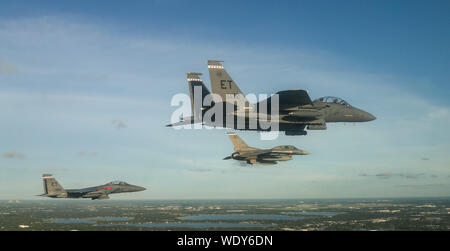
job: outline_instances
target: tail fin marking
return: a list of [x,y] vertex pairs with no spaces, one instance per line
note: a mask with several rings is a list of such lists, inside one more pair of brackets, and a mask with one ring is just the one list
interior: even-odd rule
[[249,103],[245,96],[234,81],[232,79],[224,68],[221,63],[222,61],[212,60],[208,60],[208,64],[210,79],[211,81],[212,93],[220,95],[223,102],[227,101],[227,95],[232,95],[240,101],[238,102],[244,102],[246,108],[249,104]]
[[56,180],[51,174],[44,174],[43,177],[44,190],[44,194],[48,194],[52,195],[57,194],[61,194],[66,192],[62,186]]

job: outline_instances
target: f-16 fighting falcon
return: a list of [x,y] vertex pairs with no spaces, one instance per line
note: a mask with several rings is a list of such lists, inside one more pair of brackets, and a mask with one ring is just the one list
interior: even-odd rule
[[92,200],[96,200],[109,199],[109,194],[131,192],[137,192],[142,191],[147,189],[142,187],[129,184],[125,182],[120,181],[116,181],[108,183],[104,185],[79,189],[64,189],[56,180],[51,174],[44,174],[43,176],[44,192],[41,196],[53,198],[91,198]]
[[292,160],[292,155],[308,155],[309,153],[305,151],[296,148],[296,147],[288,145],[277,146],[273,148],[269,149],[259,149],[250,147],[235,133],[227,133],[234,146],[234,153],[223,160],[232,159],[245,161],[249,164],[275,164],[279,161],[285,161]]
[[[201,73],[188,72],[187,77],[190,94],[192,116],[182,118],[181,121],[167,126],[180,126],[200,123],[207,126],[228,128],[240,130],[273,131],[284,131],[286,135],[307,135],[306,130],[326,130],[328,122],[365,122],[375,120],[375,116],[351,105],[342,99],[335,97],[323,97],[312,101],[307,91],[298,89],[281,91],[268,98],[253,104],[249,102],[221,64],[222,61],[208,60],[208,64],[212,93],[208,89],[200,78]],[[269,126],[261,126],[268,121],[273,124],[277,123],[277,127]]]

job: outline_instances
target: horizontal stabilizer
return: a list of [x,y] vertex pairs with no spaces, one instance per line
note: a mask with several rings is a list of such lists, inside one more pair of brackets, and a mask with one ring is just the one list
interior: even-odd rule
[[202,123],[199,121],[194,121],[193,117],[192,116],[190,117],[184,117],[181,121],[171,124],[166,125],[166,127],[174,127],[178,126],[189,125],[198,123]]

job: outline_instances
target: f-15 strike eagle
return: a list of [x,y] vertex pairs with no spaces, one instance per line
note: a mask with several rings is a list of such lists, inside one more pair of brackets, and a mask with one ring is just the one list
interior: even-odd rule
[[109,194],[131,192],[137,192],[142,191],[147,189],[139,186],[132,185],[122,181],[115,181],[102,185],[98,186],[79,189],[64,189],[56,180],[51,174],[44,174],[43,176],[44,192],[41,196],[53,198],[91,198],[92,200],[96,200],[109,199]]
[[[228,128],[240,130],[273,131],[284,131],[286,135],[307,135],[306,130],[326,130],[328,122],[365,122],[375,120],[375,116],[367,112],[352,106],[341,98],[327,96],[312,101],[307,91],[298,89],[281,91],[266,99],[253,104],[249,102],[221,64],[222,61],[208,60],[208,64],[212,93],[208,89],[200,78],[201,73],[188,72],[187,77],[190,94],[192,116],[182,118],[181,121],[166,126],[178,126],[201,123],[207,126]],[[270,120],[271,124],[276,123],[277,127],[261,125]],[[272,104],[278,104],[278,111],[272,111]],[[224,107],[230,107],[230,103],[233,108],[230,111]],[[233,97],[230,102],[229,97]]]
[[292,155],[308,155],[309,153],[305,151],[298,149],[294,146],[288,145],[277,146],[270,149],[261,149],[250,147],[235,133],[227,133],[234,146],[234,153],[229,156],[224,158],[224,160],[231,159],[245,161],[249,164],[266,164],[268,165],[275,164],[279,161],[285,161],[292,160]]

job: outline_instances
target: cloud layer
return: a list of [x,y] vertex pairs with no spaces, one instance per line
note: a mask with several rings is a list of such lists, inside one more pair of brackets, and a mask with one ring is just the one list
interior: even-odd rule
[[[332,52],[299,47],[281,49],[271,44],[215,41],[193,37],[157,36],[150,31],[144,34],[124,33],[108,25],[55,16],[7,20],[0,23],[0,54],[2,55],[0,81],[7,85],[0,85],[0,111],[4,122],[0,124],[1,149],[20,149],[33,157],[34,164],[11,163],[6,159],[26,157],[12,150],[3,154],[12,171],[0,170],[1,183],[24,194],[31,194],[42,185],[35,179],[49,168],[71,170],[71,177],[67,177],[68,182],[81,182],[86,186],[98,183],[98,177],[116,179],[129,178],[131,182],[152,188],[154,198],[280,198],[335,197],[427,195],[445,195],[449,192],[438,185],[423,191],[417,182],[428,177],[431,183],[440,184],[448,182],[450,108],[444,104],[437,104],[413,89],[423,81],[391,73],[377,72],[364,65],[355,70],[348,55],[337,55]],[[223,130],[203,130],[177,131],[164,127],[176,107],[170,107],[171,96],[180,93],[188,93],[185,72],[192,71],[207,73],[206,59],[223,59],[225,67],[244,93],[272,93],[287,89],[307,89],[313,99],[327,95],[340,96],[353,105],[373,113],[378,118],[374,122],[354,125],[330,124],[327,131],[311,131],[307,137],[287,137],[283,135],[276,141],[261,142],[258,134],[251,132],[238,133],[252,146],[266,148],[284,144],[293,145],[312,153],[308,156],[298,156],[292,161],[279,164],[275,167],[244,167],[235,162],[221,160],[232,152],[232,146]],[[15,185],[14,178],[36,185],[27,191]],[[411,192],[396,186],[398,181],[415,188]],[[74,156],[81,149],[101,149],[101,155],[85,150]],[[375,178],[363,179],[357,175],[362,172],[370,174],[360,175]],[[205,82],[209,83],[208,74],[204,74]],[[27,149],[21,148],[25,141]]]

